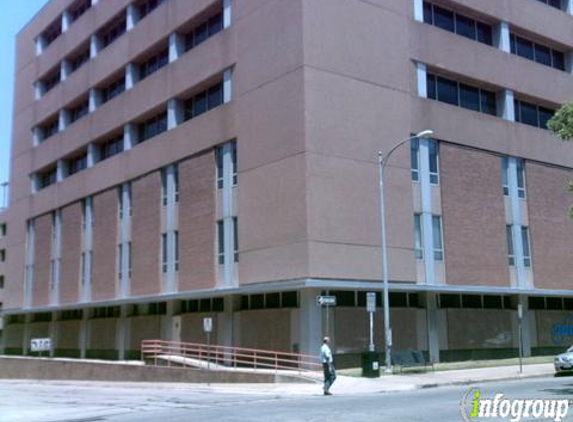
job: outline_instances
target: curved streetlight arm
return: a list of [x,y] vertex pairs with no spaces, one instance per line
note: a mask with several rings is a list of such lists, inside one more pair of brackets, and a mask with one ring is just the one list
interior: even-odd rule
[[379,161],[383,168],[387,165],[389,159],[394,152],[401,146],[407,142],[412,140],[413,139],[427,137],[429,136],[420,136],[420,134],[418,134],[404,139],[399,142],[392,147],[391,149],[386,152],[386,154],[382,155],[382,151],[378,152],[379,157]]

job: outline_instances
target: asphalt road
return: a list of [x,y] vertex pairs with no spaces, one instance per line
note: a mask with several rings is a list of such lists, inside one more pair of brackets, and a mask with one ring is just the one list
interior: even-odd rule
[[[358,422],[364,421],[460,421],[460,399],[469,387],[446,387],[385,394],[323,397],[319,392],[297,392],[295,387],[289,392],[279,394],[264,386],[255,387],[235,388],[195,386],[164,386],[160,387],[95,383],[49,383],[0,381],[0,422],[194,422],[198,421],[237,422],[271,421],[275,422],[298,421]],[[573,399],[573,377],[554,378],[539,378],[508,382],[488,383],[479,386],[483,397],[493,398],[494,394],[501,393],[512,399]],[[573,404],[570,413],[564,420],[573,421]],[[510,420],[510,418],[500,419],[477,418],[476,420]],[[536,420],[531,418],[524,418],[520,420]]]

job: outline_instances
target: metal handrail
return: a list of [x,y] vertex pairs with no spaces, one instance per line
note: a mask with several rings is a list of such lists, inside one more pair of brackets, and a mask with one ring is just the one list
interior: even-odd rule
[[[174,357],[178,357],[210,362],[233,369],[244,368],[282,370],[286,370],[302,372],[316,372],[322,369],[318,356],[297,353],[281,352],[267,350],[196,343],[179,342],[162,340],[142,340],[141,353],[143,362],[151,362],[158,367],[158,358],[166,362],[170,367]],[[184,368],[190,366],[184,358],[181,363]]]

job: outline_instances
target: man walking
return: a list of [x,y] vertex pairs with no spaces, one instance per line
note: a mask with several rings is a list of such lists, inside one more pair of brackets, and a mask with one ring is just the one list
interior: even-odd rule
[[324,378],[324,395],[332,395],[329,390],[336,378],[335,368],[333,363],[333,359],[332,352],[329,345],[330,337],[324,337],[323,342],[320,353],[321,361],[323,366]]

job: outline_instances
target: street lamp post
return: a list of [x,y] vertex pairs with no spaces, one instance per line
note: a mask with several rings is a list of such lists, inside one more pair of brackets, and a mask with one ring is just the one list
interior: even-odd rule
[[402,140],[393,147],[384,155],[382,151],[378,151],[378,165],[379,187],[380,214],[382,249],[382,266],[383,292],[384,320],[385,346],[385,359],[386,367],[385,372],[389,374],[392,373],[391,357],[392,337],[390,320],[389,299],[388,270],[387,250],[386,229],[385,203],[384,190],[384,181],[383,177],[384,169],[392,153],[399,147],[405,143],[415,138],[427,138],[433,136],[433,131],[429,130],[424,130],[413,136]]

